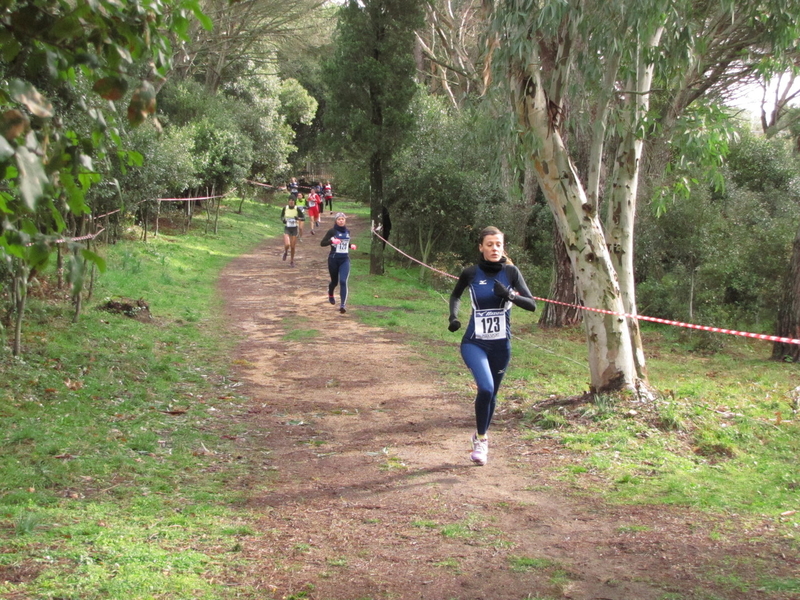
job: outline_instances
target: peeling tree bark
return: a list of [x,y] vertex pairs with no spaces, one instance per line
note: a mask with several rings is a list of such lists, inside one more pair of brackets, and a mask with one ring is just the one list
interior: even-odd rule
[[[539,144],[529,157],[536,172],[539,183],[551,209],[571,260],[578,290],[587,307],[615,313],[625,313],[617,276],[610,257],[598,215],[588,200],[560,133],[553,123],[553,111],[544,91],[539,70],[532,68],[526,73],[520,73],[515,101],[522,126],[536,135]],[[592,392],[602,392],[626,389],[635,390],[638,382],[627,319],[620,316],[587,311],[583,318],[587,340]]]
[[553,232],[553,244],[554,256],[553,279],[550,286],[549,299],[562,304],[544,303],[538,324],[544,327],[560,327],[573,326],[581,323],[583,315],[583,310],[575,307],[583,305],[578,293],[571,261],[558,227],[554,223]]
[[[657,29],[645,43],[638,46],[639,56],[636,77],[628,82],[628,91],[623,113],[627,116],[626,133],[617,149],[614,165],[606,224],[606,235],[612,263],[619,279],[620,291],[625,312],[631,315],[638,314],[636,302],[634,270],[634,232],[640,167],[644,144],[643,121],[649,107],[649,96],[652,83],[654,67],[652,62],[643,62],[641,55],[658,46],[664,29]],[[627,318],[638,378],[646,383],[647,375],[643,346],[638,318]]]

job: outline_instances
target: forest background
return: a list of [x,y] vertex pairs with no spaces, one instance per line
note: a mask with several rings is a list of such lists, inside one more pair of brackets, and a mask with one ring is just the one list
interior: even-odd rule
[[[3,135],[0,144],[5,189],[0,192],[3,301],[2,332],[18,355],[27,289],[39,268],[53,255],[72,288],[77,313],[92,270],[104,266],[91,241],[65,242],[103,229],[103,240],[112,242],[131,220],[152,228],[156,210],[191,213],[192,205],[160,204],[158,198],[254,193],[253,181],[280,187],[293,175],[319,182],[321,173],[334,180],[336,192],[371,204],[374,225],[389,217],[393,241],[425,262],[452,272],[473,258],[475,233],[490,222],[506,232],[510,251],[537,294],[577,305],[583,302],[556,222],[526,156],[526,133],[503,115],[515,113],[508,100],[487,87],[488,13],[475,2],[345,3],[265,0],[251,3],[161,3],[104,6],[104,10],[19,1],[6,9],[3,25]],[[636,127],[649,129],[640,168],[632,269],[640,315],[797,337],[798,142],[800,130],[793,71],[797,49],[796,31],[773,24],[771,37],[741,42],[755,19],[780,19],[792,5],[753,3],[736,10],[747,18],[719,35],[734,48],[714,65],[699,54],[686,60],[701,63],[708,73],[692,81],[658,80],[646,115]],[[592,171],[591,106],[581,99],[598,92],[583,81],[555,111],[563,115],[564,137],[577,172]],[[377,7],[395,26],[384,31],[389,59],[357,62],[346,48],[364,51],[377,35],[360,24]],[[545,326],[575,325],[584,317],[579,310],[546,304],[541,319]],[[746,89],[765,88],[760,115],[734,108]],[[697,31],[730,8],[726,2],[687,17]],[[720,350],[725,338],[686,331],[698,349]],[[662,116],[687,89],[694,94],[668,128]],[[610,156],[625,143],[624,125],[604,123],[621,133],[609,137],[602,152]],[[775,344],[773,358],[797,361],[798,345]],[[385,121],[374,127],[375,98],[392,99],[381,107]],[[611,164],[596,177],[596,184],[612,185]],[[130,23],[130,28],[111,28],[114,18]],[[536,15],[535,3],[522,3],[520,9]],[[640,6],[644,16],[662,9]],[[382,85],[386,93],[369,93]]]
[[[234,212],[244,208],[265,214],[251,202],[262,188],[279,189],[294,175],[307,184],[330,178],[337,195],[369,207],[370,217],[395,245],[450,274],[475,259],[476,232],[489,223],[505,230],[511,255],[537,296],[583,303],[554,209],[532,165],[541,147],[524,125],[500,74],[513,72],[511,59],[490,51],[499,21],[522,15],[520,31],[541,31],[542,64],[561,65],[553,35],[570,31],[573,3],[372,0],[346,3],[306,0],[239,2],[154,1],[146,2],[10,2],[0,17],[1,129],[0,321],[5,388],[6,454],[21,469],[3,485],[3,500],[17,536],[36,531],[41,507],[59,502],[56,493],[71,489],[70,457],[49,435],[96,402],[88,393],[63,415],[55,410],[29,415],[52,390],[33,371],[37,363],[62,368],[68,351],[47,344],[48,320],[64,320],[47,302],[67,296],[73,335],[88,335],[79,324],[100,272],[116,269],[127,283],[147,280],[141,271],[169,254],[149,245],[161,222],[172,232],[215,233],[221,206],[230,211],[222,220],[255,243],[257,236]],[[695,39],[693,53],[647,50],[620,55],[630,75],[637,60],[657,66],[646,105],[628,120],[624,108],[631,98],[644,97],[613,81],[607,87],[600,71],[589,69],[589,46],[579,44],[568,96],[548,106],[547,117],[563,138],[576,174],[597,184],[596,205],[602,207],[613,186],[612,163],[593,170],[593,154],[614,158],[632,130],[642,145],[632,257],[638,312],[648,316],[800,338],[800,177],[800,114],[794,93],[800,16],[794,2],[717,2],[699,4],[628,2],[644,32],[656,16],[673,26],[669,40]],[[646,340],[662,333],[674,356],[653,340],[654,348],[680,366],[679,353],[698,359],[693,382],[660,391],[658,427],[679,437],[692,429],[690,462],[707,470],[675,502],[732,478],[723,465],[728,458],[753,456],[761,446],[771,451],[737,476],[772,492],[754,507],[780,519],[780,532],[790,538],[798,481],[791,467],[797,440],[785,432],[800,400],[792,382],[800,352],[794,344],[748,344],[721,334],[648,326]],[[770,383],[752,383],[767,399],[744,418],[737,407],[714,405],[717,397],[737,398],[738,377],[714,378],[741,365],[741,350],[768,358]],[[451,284],[387,251],[381,244],[371,244],[370,273],[407,269],[425,288],[448,289]],[[573,340],[584,315],[580,310],[543,304],[540,324],[554,348],[561,333]],[[527,414],[538,435],[560,437],[570,411],[553,406]],[[604,12],[604,3],[581,3],[592,11],[571,26],[579,33],[588,21],[609,32],[612,48],[617,15]],[[735,108],[744,88],[772,84],[756,115]],[[603,89],[617,118],[603,121],[605,145],[598,149],[592,141]],[[132,452],[153,453],[160,441],[145,430],[118,442]],[[603,420],[615,410],[605,395],[595,395],[582,417]],[[150,398],[145,371],[126,374],[132,395]],[[580,398],[584,383],[582,375],[561,381],[559,393]],[[146,370],[188,383],[191,373],[175,373],[157,358]],[[745,496],[762,497],[750,487],[735,494],[738,509],[749,510]],[[24,329],[30,296],[35,298],[34,328]],[[616,472],[617,483],[638,482],[636,475]],[[593,449],[588,436],[564,442]],[[78,379],[66,378],[71,393],[82,394]],[[187,306],[181,319],[192,324],[199,317]],[[700,404],[715,416],[701,424]],[[202,206],[177,200],[207,196]],[[141,254],[121,244],[141,240]],[[120,470],[141,468],[120,457]],[[523,76],[523,92],[540,86]],[[54,458],[65,463],[63,472],[49,468]],[[620,418],[615,436],[633,422]]]

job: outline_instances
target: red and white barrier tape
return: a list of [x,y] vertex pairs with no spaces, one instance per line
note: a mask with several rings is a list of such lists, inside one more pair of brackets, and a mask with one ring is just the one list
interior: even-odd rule
[[162,202],[175,201],[197,201],[210,199],[221,198],[225,196],[225,194],[221,195],[215,195],[199,197],[181,198],[159,198],[156,200]]
[[258,182],[250,180],[245,180],[246,182],[257,186],[264,187],[272,189],[282,189],[277,186],[275,186]]
[[[250,180],[245,180],[245,182],[258,186],[272,189],[281,190],[281,189],[288,190],[287,186],[276,186],[262,183]],[[310,186],[302,186],[298,185],[298,189],[311,190],[316,188]]]
[[[50,240],[50,243],[58,244],[70,242],[78,242],[96,238],[98,236],[106,229],[103,228],[93,234],[89,234],[84,236],[72,238],[61,238],[54,240]],[[24,245],[27,247],[33,246],[36,242],[30,242]]]
[[106,228],[103,228],[94,233],[86,235],[81,237],[73,238],[69,238],[65,240],[60,240],[55,243],[61,243],[62,241],[66,241],[75,242],[84,241],[89,239],[93,239],[101,234]]
[[121,211],[121,209],[117,209],[115,210],[110,212],[94,217],[95,220],[106,217]]
[[389,242],[384,238],[378,234],[376,230],[372,227],[372,233],[382,241],[389,246],[402,255],[428,269],[446,277],[454,279],[459,279],[451,274],[437,269],[431,266],[426,264],[419,260],[411,256],[398,248]]
[[[739,336],[768,341],[800,345],[800,339],[738,331],[729,329],[694,324],[640,315],[635,315],[571,304],[539,297],[532,296],[536,300],[598,313],[624,317],[680,327]],[[420,261],[404,252],[386,240],[373,228],[372,234],[404,256],[430,270],[447,277],[454,279],[459,279],[451,274],[437,269]]]

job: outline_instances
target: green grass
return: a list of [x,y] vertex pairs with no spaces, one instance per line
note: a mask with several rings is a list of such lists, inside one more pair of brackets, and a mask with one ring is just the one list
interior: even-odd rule
[[410,525],[424,531],[436,532],[443,537],[454,540],[467,540],[470,545],[486,545],[497,549],[509,547],[509,543],[505,538],[503,532],[487,523],[487,517],[477,513],[470,513],[463,519],[458,521],[445,523],[426,518],[415,519],[411,521]]
[[513,555],[508,557],[509,564],[512,570],[518,572],[524,572],[534,570],[540,570],[549,569],[555,566],[555,562],[549,559],[520,556],[515,556]]
[[[224,470],[208,469],[227,457],[229,443],[213,431],[213,408],[237,411],[244,401],[226,375],[230,353],[236,341],[225,329],[215,288],[217,275],[227,262],[278,231],[278,209],[259,202],[245,202],[242,216],[229,207],[223,212],[217,236],[194,231],[176,237],[163,232],[146,243],[130,240],[102,249],[109,266],[76,324],[71,324],[71,309],[63,302],[32,294],[25,322],[22,358],[13,360],[6,352],[0,367],[0,473],[0,538],[4,547],[0,566],[34,565],[29,578],[19,582],[0,582],[0,594],[42,598],[229,598],[232,591],[216,581],[235,558],[240,538],[251,535],[254,529],[236,510],[237,492],[225,489],[227,482],[238,477],[234,460]],[[149,305],[154,321],[145,323],[96,309],[108,298],[143,298]]]
[[451,571],[458,574],[462,573],[460,563],[458,559],[450,557],[437,562],[433,563],[435,567],[443,568]]

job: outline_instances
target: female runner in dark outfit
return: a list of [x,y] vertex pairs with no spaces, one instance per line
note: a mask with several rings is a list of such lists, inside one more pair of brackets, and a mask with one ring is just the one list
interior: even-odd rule
[[512,304],[529,311],[535,311],[536,305],[519,269],[508,261],[504,251],[504,234],[495,227],[488,227],[481,232],[479,250],[482,256],[478,263],[463,270],[450,297],[449,331],[456,332],[461,326],[458,316],[461,295],[469,288],[473,308],[467,328],[461,342],[461,356],[473,375],[478,389],[475,401],[475,409],[477,430],[472,439],[473,450],[469,458],[478,465],[485,465],[488,459],[488,442],[487,433],[496,405],[496,396],[510,360],[511,347],[510,312]]
[[356,250],[356,245],[350,243],[351,236],[349,231],[346,227],[346,216],[340,212],[335,215],[335,226],[327,231],[321,241],[321,246],[330,246],[330,253],[328,257],[328,267],[331,280],[328,286],[329,302],[335,305],[334,293],[336,286],[340,285],[340,312],[345,314],[348,290],[347,286],[350,270],[349,250]]

